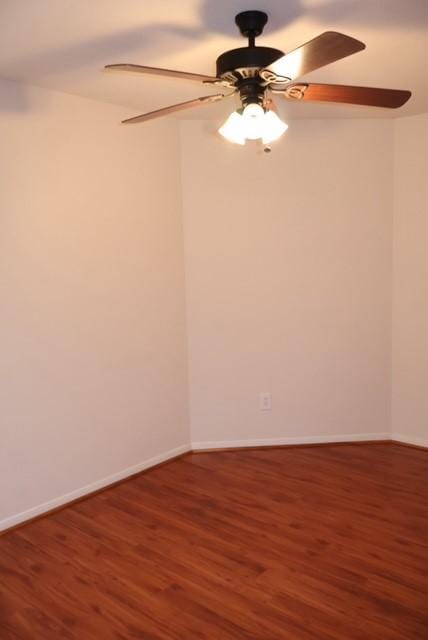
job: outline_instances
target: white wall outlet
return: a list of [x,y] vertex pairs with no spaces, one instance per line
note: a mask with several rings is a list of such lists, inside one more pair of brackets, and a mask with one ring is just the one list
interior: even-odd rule
[[260,411],[271,411],[272,409],[272,394],[269,392],[263,392],[259,394],[259,407]]

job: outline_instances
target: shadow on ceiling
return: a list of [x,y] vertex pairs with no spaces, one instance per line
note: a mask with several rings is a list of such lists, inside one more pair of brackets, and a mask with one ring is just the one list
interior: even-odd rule
[[[93,68],[96,73],[106,64],[116,62],[130,62],[157,65],[154,59],[143,60],[140,54],[155,44],[169,54],[188,49],[194,41],[200,42],[213,34],[224,34],[237,40],[230,47],[241,46],[245,43],[235,25],[234,16],[250,3],[243,0],[230,0],[221,8],[215,0],[202,0],[200,4],[200,27],[186,27],[170,23],[161,23],[137,27],[94,39],[44,51],[29,57],[10,61],[9,66],[12,75],[23,80],[32,75],[41,78],[74,71],[85,68]],[[329,24],[331,29],[340,28],[344,20],[359,26],[370,26],[385,30],[399,27],[405,29],[409,27],[424,29],[428,26],[428,0],[412,0],[408,3],[401,0],[381,0],[366,2],[359,0],[327,0],[317,5],[308,6],[306,0],[261,0],[255,3],[269,14],[270,19],[265,32],[266,36],[293,24],[296,20],[304,16],[309,17],[315,24],[318,20],[322,25],[320,32]],[[27,111],[30,107],[24,89],[20,88],[6,96],[0,94],[0,110]],[[202,70],[198,67],[198,72],[213,73],[214,61],[211,69]],[[133,51],[138,51],[138,59],[133,58]]]
[[323,25],[322,29],[326,31],[326,24],[330,30],[342,25],[343,21],[348,21],[357,27],[376,27],[383,30],[399,27],[403,29],[410,27],[424,30],[428,24],[428,0],[349,0],[323,0],[318,4],[310,3],[306,0],[260,0],[256,3],[244,0],[228,0],[227,6],[219,7],[215,0],[203,0],[201,4],[200,12],[202,29],[215,33],[220,33],[231,36],[236,36],[237,32],[234,20],[235,15],[242,10],[256,8],[268,12],[269,20],[266,30],[267,35],[290,25],[301,17],[306,17],[315,23],[319,22]]

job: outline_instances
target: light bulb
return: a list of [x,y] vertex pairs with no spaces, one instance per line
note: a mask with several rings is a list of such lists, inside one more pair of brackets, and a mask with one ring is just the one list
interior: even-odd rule
[[262,135],[263,118],[265,114],[262,106],[256,103],[250,103],[244,108],[242,116],[243,120],[243,126],[246,139],[259,139]]
[[224,138],[233,143],[244,145],[245,143],[245,136],[243,124],[243,116],[239,113],[235,111],[230,115],[226,121],[218,131]]
[[276,140],[288,129],[288,125],[281,120],[274,111],[267,111],[264,115],[262,125],[262,141],[265,145]]
[[257,103],[250,103],[244,108],[243,113],[244,118],[251,118],[258,119],[262,118],[264,114],[264,110],[262,106]]

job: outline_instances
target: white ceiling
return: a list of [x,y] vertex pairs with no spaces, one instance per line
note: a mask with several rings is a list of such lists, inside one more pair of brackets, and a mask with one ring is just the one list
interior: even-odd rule
[[[242,9],[263,9],[269,14],[269,22],[259,43],[288,51],[326,30],[340,31],[366,42],[366,50],[310,74],[306,78],[314,81],[409,89],[414,93],[407,106],[397,110],[371,109],[360,107],[319,104],[291,104],[277,97],[282,113],[290,119],[306,117],[392,117],[428,112],[428,0],[25,0],[0,0],[0,76],[128,107],[139,113],[217,91],[192,82],[102,71],[104,64],[128,62],[214,74],[216,57],[225,50],[246,45],[234,24],[234,15]],[[184,118],[220,118],[230,112],[232,102],[227,102],[184,112]]]

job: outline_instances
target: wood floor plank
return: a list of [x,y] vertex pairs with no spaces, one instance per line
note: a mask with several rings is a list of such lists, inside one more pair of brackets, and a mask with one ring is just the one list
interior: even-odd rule
[[428,636],[428,533],[427,452],[389,443],[281,449],[262,449],[192,454],[122,483],[92,497],[0,537],[0,640],[234,640],[425,640]]

